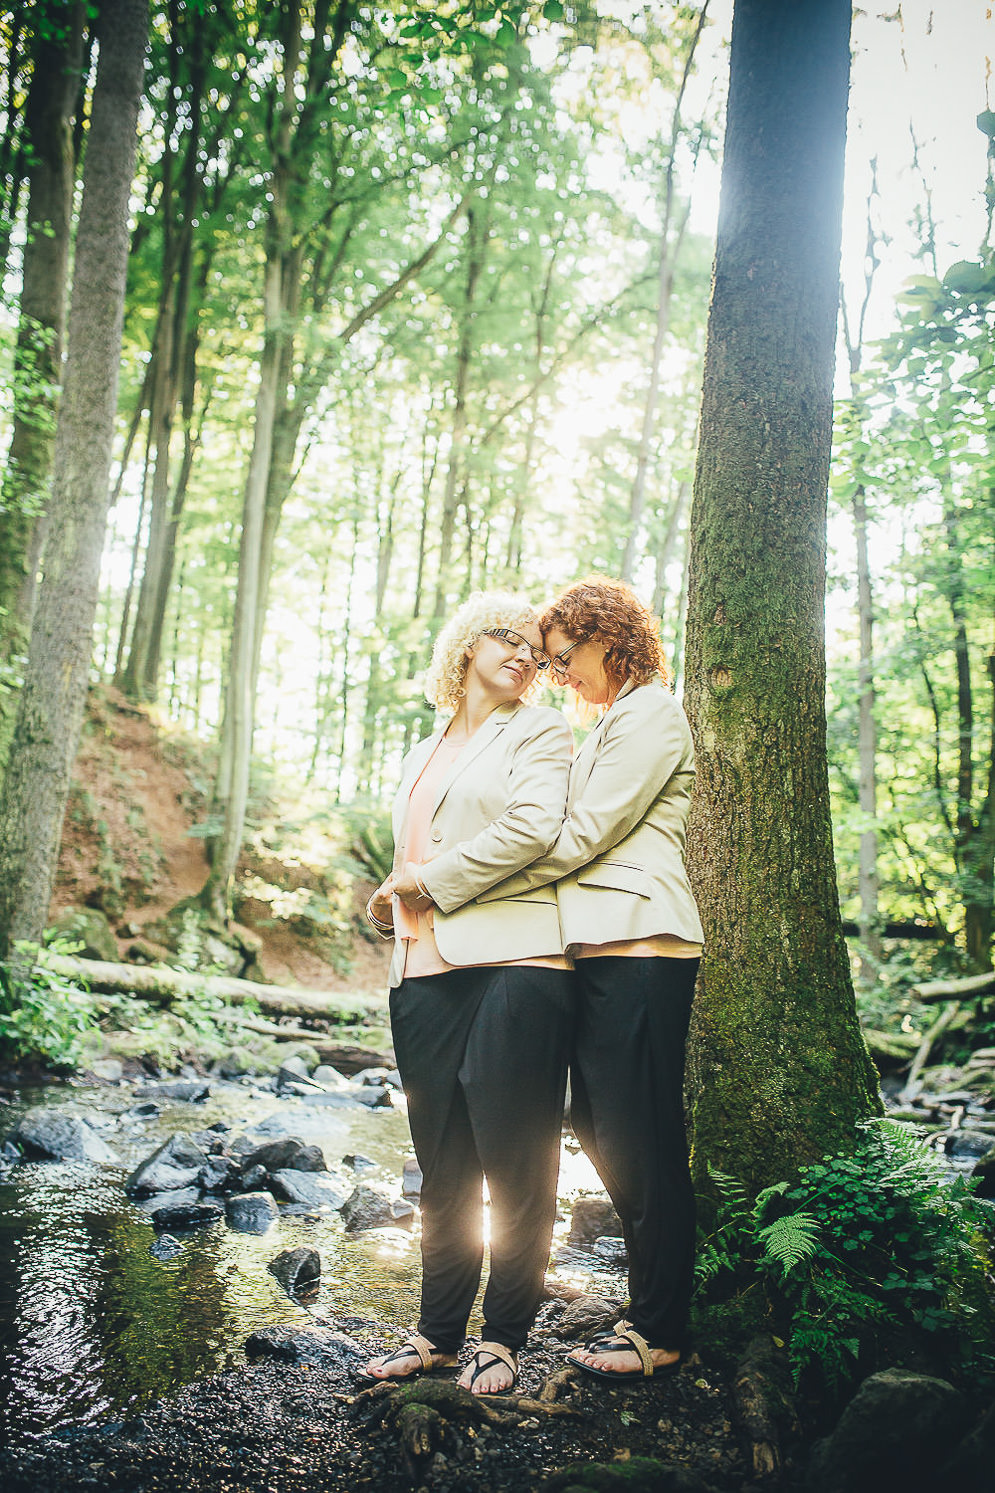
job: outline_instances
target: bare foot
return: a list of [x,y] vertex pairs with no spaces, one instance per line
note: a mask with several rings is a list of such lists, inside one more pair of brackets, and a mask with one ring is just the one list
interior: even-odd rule
[[[635,1349],[627,1346],[625,1348],[592,1350],[588,1348],[576,1350],[569,1355],[568,1361],[573,1361],[602,1371],[634,1376],[642,1374],[643,1368],[640,1357]],[[655,1370],[667,1368],[679,1362],[681,1356],[679,1350],[648,1349]]]
[[458,1385],[477,1395],[490,1395],[506,1393],[514,1386],[517,1378],[517,1355],[500,1344],[483,1341],[458,1380]]
[[362,1372],[362,1377],[380,1380],[403,1379],[424,1373],[430,1373],[455,1367],[457,1360],[457,1355],[440,1353],[426,1338],[416,1334],[403,1342],[397,1350],[368,1361]]

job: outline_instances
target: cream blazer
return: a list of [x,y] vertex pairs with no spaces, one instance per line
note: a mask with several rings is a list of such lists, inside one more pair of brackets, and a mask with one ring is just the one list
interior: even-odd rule
[[[524,888],[519,894],[493,896],[485,904],[474,899],[539,857],[553,844],[563,820],[572,748],[571,730],[561,712],[548,707],[531,707],[515,702],[495,710],[462,749],[443,784],[433,809],[430,832],[431,858],[420,867],[421,878],[436,904],[434,931],[441,958],[459,967],[561,954],[556,896],[551,888]],[[411,789],[439,740],[441,731],[415,746],[404,761],[400,786],[393,805],[394,869],[404,866],[406,819]],[[392,987],[402,979],[404,956],[403,943],[397,939],[388,977]]]
[[554,846],[525,872],[479,895],[482,899],[529,893],[554,881],[564,948],[669,934],[690,942],[703,942],[702,926],[684,867],[685,829],[694,775],[693,745],[685,713],[661,680],[637,686],[630,681],[580,747],[570,774],[566,817]]

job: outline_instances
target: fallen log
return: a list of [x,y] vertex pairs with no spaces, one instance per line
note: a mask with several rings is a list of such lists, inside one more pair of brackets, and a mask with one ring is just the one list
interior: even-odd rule
[[965,977],[921,983],[911,987],[911,993],[923,1002],[935,1002],[968,999],[995,993],[995,972],[991,970]]
[[245,1030],[269,1036],[278,1041],[305,1042],[315,1049],[322,1063],[328,1064],[347,1076],[368,1068],[385,1067],[393,1069],[396,1065],[393,1052],[385,1052],[353,1044],[329,1043],[322,1033],[305,1027],[287,1025],[247,1018],[239,1023]]
[[261,1010],[270,1014],[342,1024],[363,1019],[373,1006],[341,993],[265,984],[229,976],[183,971],[160,965],[134,965],[86,959],[42,950],[40,958],[45,967],[98,993],[128,994],[165,1004],[191,995],[206,994],[239,1004],[252,999]]

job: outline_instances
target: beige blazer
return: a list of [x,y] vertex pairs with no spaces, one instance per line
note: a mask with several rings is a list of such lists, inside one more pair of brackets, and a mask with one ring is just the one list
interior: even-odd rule
[[[512,703],[494,710],[460,753],[442,787],[433,810],[430,834],[432,856],[421,868],[422,880],[435,901],[434,930],[440,954],[450,965],[467,966],[561,954],[561,943],[555,895],[551,888],[525,888],[520,893],[479,902],[474,899],[542,855],[552,845],[562,824],[572,749],[571,731],[560,711]],[[404,865],[406,821],[410,791],[440,738],[441,731],[415,746],[404,761],[400,786],[393,805],[394,869]],[[388,978],[392,987],[402,979],[404,949],[397,940]]]
[[523,894],[554,881],[564,948],[669,934],[690,942],[701,942],[704,935],[684,865],[685,828],[694,774],[693,746],[685,712],[659,679],[643,685],[627,684],[578,751],[570,776],[566,817],[554,846],[525,872],[481,894],[481,899]]

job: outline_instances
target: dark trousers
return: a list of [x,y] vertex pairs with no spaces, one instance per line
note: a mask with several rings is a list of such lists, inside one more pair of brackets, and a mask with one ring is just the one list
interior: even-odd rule
[[407,1099],[412,1140],[422,1173],[422,1298],[418,1330],[442,1352],[458,1351],[481,1278],[483,1252],[482,1181],[486,1178],[490,1199],[490,1274],[483,1301],[484,1337],[516,1351],[524,1343],[540,1301],[551,1242],[573,1008],[573,989],[569,973],[533,966],[479,967],[405,980],[390,995],[390,1011],[395,1052]]
[[683,1109],[685,1047],[698,959],[604,957],[578,959],[576,968],[579,1008],[571,1081],[571,1122],[579,1140],[594,1164],[620,1216],[629,1259],[630,1321],[654,1348],[682,1348],[693,1281],[696,1209],[689,1171]]

